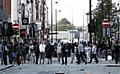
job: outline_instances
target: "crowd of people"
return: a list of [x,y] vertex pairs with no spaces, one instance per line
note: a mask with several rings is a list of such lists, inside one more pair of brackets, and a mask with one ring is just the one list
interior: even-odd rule
[[[97,42],[99,43],[83,42],[83,41],[72,43],[62,42],[58,44],[56,43],[46,42],[42,41],[39,43],[36,41],[32,42],[34,41],[28,43],[28,42],[21,43],[15,42],[8,42],[4,41],[3,43],[0,43],[0,52],[1,64],[3,64],[7,65],[9,60],[9,64],[17,63],[19,65],[27,62],[29,63],[40,64],[44,64],[45,62],[45,58],[47,58],[47,64],[52,64],[52,59],[56,54],[58,62],[59,63],[63,65],[65,64],[66,65],[68,64],[67,59],[68,57],[72,57],[71,61],[71,65],[74,61],[78,64],[83,63],[87,64],[92,62],[94,57],[96,63],[100,62],[99,61],[98,57],[104,58],[103,55],[104,55],[103,52],[105,50],[111,50],[112,52],[111,54],[107,54],[112,56],[112,60],[116,59],[115,60],[115,62],[117,65],[119,60],[120,62],[120,46],[118,41],[116,41],[109,43],[105,41]],[[75,58],[76,56],[76,60]]]

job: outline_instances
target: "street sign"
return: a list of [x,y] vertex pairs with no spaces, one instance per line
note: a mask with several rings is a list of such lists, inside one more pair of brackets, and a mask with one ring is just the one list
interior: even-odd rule
[[13,25],[13,30],[16,31],[19,29],[19,24],[15,23]]
[[29,19],[27,18],[22,18],[22,25],[28,25],[29,21]]
[[108,19],[104,19],[102,22],[103,27],[105,28],[109,27],[110,23]]

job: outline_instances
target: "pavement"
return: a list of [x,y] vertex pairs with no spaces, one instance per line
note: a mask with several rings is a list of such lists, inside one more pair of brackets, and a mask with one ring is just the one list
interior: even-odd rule
[[[7,69],[8,69],[15,66],[15,64],[9,64],[8,62],[8,65],[1,64],[1,62],[0,63],[0,71]],[[1,58],[0,60],[1,61]]]
[[[90,64],[84,65],[86,64],[82,63],[79,65],[78,65],[74,62],[77,60],[74,60],[73,64],[70,63],[71,57],[69,57],[68,60],[68,64],[66,65],[62,65],[57,62],[57,58],[53,58],[53,64],[49,64],[48,66],[47,61],[48,60],[46,60],[44,65],[37,65],[29,63],[24,64],[20,66],[15,66],[15,67],[11,65],[3,66],[5,65],[0,65],[0,69],[4,71],[2,71],[1,70],[0,74],[4,74],[4,72],[7,74],[120,74],[120,64],[118,64],[116,65],[114,61],[108,60],[110,61],[105,61],[105,59],[99,58],[99,62],[97,65],[94,61]],[[6,70],[6,71],[3,70],[7,69]]]
[[0,65],[0,71],[10,68],[16,66],[11,64],[9,65]]

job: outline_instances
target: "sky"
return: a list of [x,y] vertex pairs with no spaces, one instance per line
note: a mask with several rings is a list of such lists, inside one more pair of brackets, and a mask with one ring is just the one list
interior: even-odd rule
[[[73,18],[73,22],[74,26],[83,26],[83,23],[85,27],[87,24],[87,22],[86,13],[89,12],[89,0],[58,0],[53,0],[53,23],[55,23],[55,10],[57,7],[57,10],[61,10],[61,12],[58,12],[57,16],[58,15],[57,19],[58,17],[58,21],[62,19],[63,18],[67,18],[72,24],[72,16]],[[46,0],[47,2],[47,3],[49,10],[49,23],[51,23],[50,19],[51,21],[51,0]],[[94,9],[95,8],[97,4],[97,0],[92,0],[92,9]],[[56,1],[59,3],[57,4],[55,4]]]

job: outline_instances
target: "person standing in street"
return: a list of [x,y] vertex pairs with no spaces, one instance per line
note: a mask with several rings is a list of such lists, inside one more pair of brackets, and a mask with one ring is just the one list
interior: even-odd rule
[[7,57],[9,49],[8,50],[7,42],[5,40],[2,47],[3,57],[3,62],[6,66],[7,64]]
[[46,46],[44,42],[41,42],[39,46],[40,56],[40,65],[42,60],[43,60],[42,64],[44,64],[45,58],[45,48]]
[[57,51],[57,53],[58,63],[60,63],[61,59],[60,61],[61,57],[61,45],[59,44],[56,51]]
[[[68,43],[64,43],[61,50],[62,52],[62,66],[63,64],[67,65],[67,61],[68,51]],[[64,59],[65,57],[65,61]]]
[[52,49],[50,44],[51,43],[47,42],[45,49],[46,58],[48,59],[48,64],[52,64],[52,57],[53,49]]
[[119,57],[120,53],[119,55],[120,51],[120,48],[119,50],[120,46],[118,41],[116,41],[115,46],[115,64],[119,64],[118,63],[120,56]]
[[38,42],[34,42],[34,51],[36,59],[35,65],[36,64],[38,64],[39,54],[40,53],[39,48]]
[[30,56],[30,62],[35,63],[35,57],[34,50],[34,46],[32,42],[30,42],[29,50]]
[[95,42],[92,47],[92,50],[90,62],[91,63],[94,57],[95,60],[97,64],[98,63],[97,54],[97,46]]

